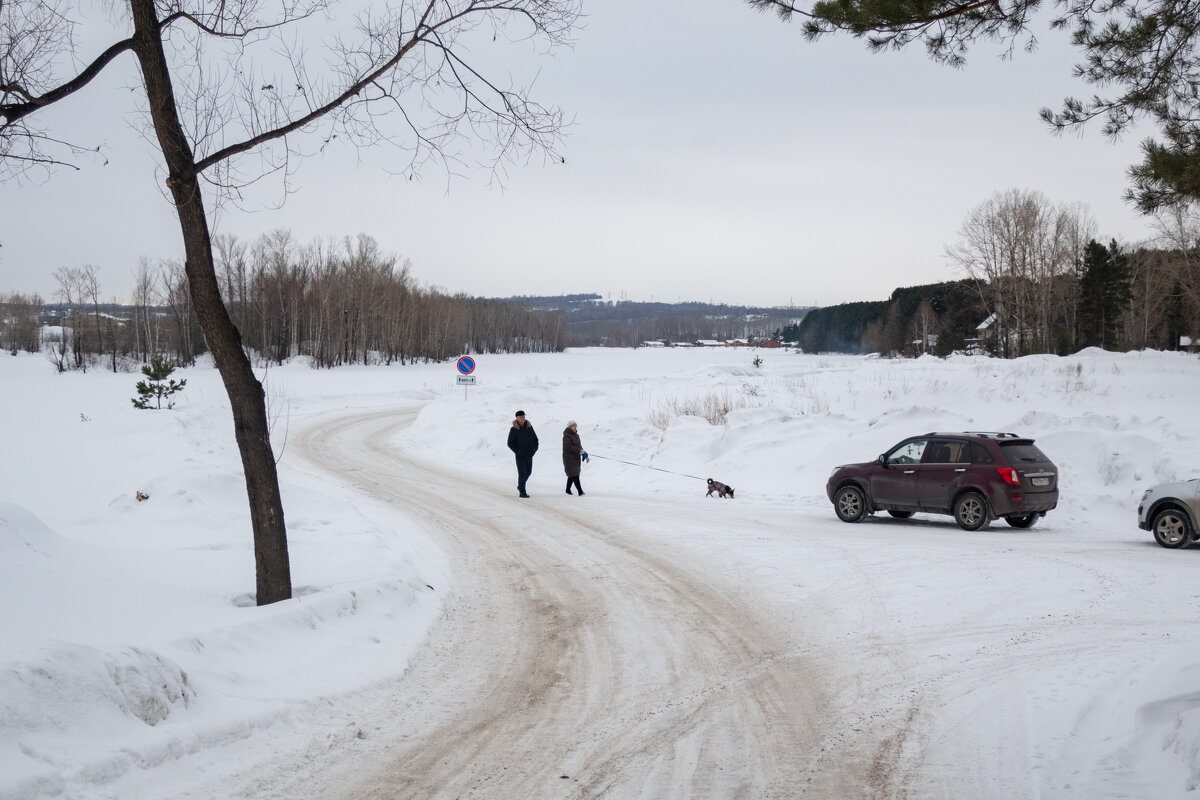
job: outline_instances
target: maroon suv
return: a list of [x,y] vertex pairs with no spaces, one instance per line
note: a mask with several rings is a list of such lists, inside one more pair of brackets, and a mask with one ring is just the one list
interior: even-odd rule
[[952,514],[962,529],[976,531],[1000,516],[1012,527],[1028,528],[1058,504],[1058,469],[1030,440],[1011,433],[966,432],[962,433],[932,433],[906,439],[871,462],[835,467],[827,483],[827,493],[840,520],[856,523],[876,511],[886,511],[896,518],[906,518],[917,512]]

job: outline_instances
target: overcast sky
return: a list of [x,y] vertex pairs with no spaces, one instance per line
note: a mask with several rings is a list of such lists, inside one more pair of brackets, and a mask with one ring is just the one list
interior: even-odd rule
[[[299,241],[367,233],[410,265],[420,284],[480,296],[595,292],[612,299],[813,305],[886,298],[895,287],[959,278],[943,255],[969,211],[1004,189],[1038,190],[1055,203],[1086,202],[1104,240],[1139,241],[1150,236],[1146,222],[1121,200],[1127,167],[1138,159],[1139,135],[1112,144],[1093,126],[1080,135],[1052,136],[1037,116],[1038,108],[1094,92],[1069,76],[1075,57],[1064,38],[1041,27],[1039,51],[1002,61],[995,45],[978,46],[962,71],[931,63],[920,46],[903,53],[872,54],[848,37],[807,43],[797,26],[754,11],[741,0],[613,0],[585,3],[586,18],[574,48],[540,60],[534,97],[560,106],[576,121],[563,147],[566,164],[535,162],[510,168],[503,189],[490,187],[484,170],[449,179],[434,166],[412,181],[385,172],[383,155],[332,149],[302,165],[296,191],[279,210],[222,211],[214,231],[250,239],[275,228],[288,228]],[[97,265],[104,297],[127,301],[139,257],[181,259],[179,224],[158,189],[157,154],[130,126],[129,75],[110,78],[73,104],[53,110],[68,129],[101,133],[109,163],[60,172],[45,185],[0,185],[0,291],[38,292],[52,300],[59,266]],[[529,59],[514,56],[516,78]]]

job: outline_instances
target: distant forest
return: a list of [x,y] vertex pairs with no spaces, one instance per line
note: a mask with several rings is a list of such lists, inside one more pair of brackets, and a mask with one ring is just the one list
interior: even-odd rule
[[[260,363],[280,363],[294,357],[307,357],[315,368],[350,364],[387,364],[445,360],[465,353],[554,352],[564,348],[565,318],[562,312],[532,310],[520,303],[455,296],[418,286],[411,276],[408,264],[380,250],[375,240],[367,235],[301,245],[282,229],[247,243],[231,236],[214,239],[222,298],[248,352]],[[50,304],[38,296],[0,295],[0,347],[10,351],[47,351],[61,370],[100,367],[127,371],[162,354],[179,366],[190,364],[207,351],[181,263],[164,261],[155,267],[142,261],[130,303],[103,303],[97,267],[61,268],[54,273],[58,286]]]
[[1191,251],[1139,248],[1126,253],[1114,242],[1106,246],[1090,240],[1074,270],[1036,279],[1002,274],[989,281],[971,279],[895,289],[887,301],[848,303],[811,310],[798,324],[785,326],[777,335],[809,352],[870,353],[910,356],[928,353],[941,356],[964,351],[1010,357],[1038,353],[1070,354],[1089,346],[1118,351],[1151,348],[1165,350],[1180,349],[1181,336],[1200,341],[1200,248]]
[[564,312],[566,323],[565,343],[571,347],[593,346],[636,347],[648,342],[689,343],[704,340],[725,341],[735,339],[760,340],[776,336],[781,330],[800,321],[809,309],[801,307],[776,307],[742,306],[696,302],[665,303],[661,302],[605,301],[600,294],[573,294],[558,296],[517,296],[506,298],[504,302],[519,302],[536,312]]
[[[249,353],[262,364],[306,356],[314,367],[442,361],[465,353],[558,352],[570,346],[636,347],[649,343],[777,339],[811,352],[945,355],[962,351],[1009,357],[1035,353],[1069,354],[1090,346],[1112,350],[1180,348],[1182,336],[1200,342],[1200,213],[1164,220],[1161,246],[1126,247],[1090,239],[1088,222],[1073,208],[1054,208],[1036,193],[1004,192],[971,213],[959,243],[947,250],[967,279],[895,289],[886,301],[846,303],[825,308],[739,306],[715,303],[610,301],[595,293],[497,298],[451,295],[416,284],[408,264],[385,252],[367,235],[301,244],[281,229],[249,242],[226,236],[214,240],[222,297]],[[97,368],[131,370],[160,354],[180,366],[207,352],[181,263],[141,261],[130,302],[104,301],[96,266],[59,268],[53,297],[0,295],[0,349],[48,353],[60,370]]]
[[[598,294],[539,297],[488,298],[452,295],[417,285],[407,263],[381,251],[374,239],[366,235],[301,244],[280,229],[248,243],[231,236],[214,240],[221,295],[250,355],[260,363],[277,363],[305,356],[314,367],[442,361],[466,353],[558,352],[567,347],[592,346],[633,347],[652,340],[670,342],[761,337],[801,319],[804,309],[770,309],[696,303],[604,302]],[[160,354],[177,365],[189,365],[207,350],[181,263],[142,260],[130,302],[105,301],[97,267],[63,267],[54,273],[57,286],[53,296],[0,295],[0,349],[47,353],[60,370],[108,369],[129,372]]]
[[975,329],[989,315],[972,282],[966,280],[895,289],[887,301],[866,301],[846,303],[812,310],[799,323],[782,328],[780,335],[784,340],[795,343],[806,352],[866,353],[877,352],[892,354],[913,355],[928,351],[941,356],[964,349],[975,336]]

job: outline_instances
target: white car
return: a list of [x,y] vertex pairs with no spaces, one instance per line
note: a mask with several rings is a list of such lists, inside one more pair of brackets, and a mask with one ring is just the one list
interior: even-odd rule
[[1200,478],[1182,482],[1163,484],[1148,489],[1142,496],[1138,509],[1138,524],[1140,529],[1152,531],[1155,539],[1162,547],[1173,549],[1184,548],[1195,542],[1200,529],[1197,521],[1200,516]]

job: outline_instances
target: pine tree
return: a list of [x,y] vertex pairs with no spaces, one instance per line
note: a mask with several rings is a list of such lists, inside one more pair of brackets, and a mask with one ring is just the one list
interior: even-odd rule
[[1079,285],[1079,310],[1078,314],[1079,334],[1078,341],[1081,346],[1097,346],[1104,349],[1113,349],[1119,340],[1122,326],[1122,311],[1128,303],[1131,289],[1127,257],[1121,252],[1118,244],[1113,240],[1107,248],[1094,240],[1086,245]]
[[151,400],[154,400],[156,409],[162,409],[163,398],[167,399],[167,409],[173,408],[174,402],[169,398],[177,392],[183,389],[186,384],[186,379],[177,381],[168,378],[174,371],[174,366],[158,355],[153,355],[150,365],[143,366],[141,371],[147,379],[137,382],[136,389],[140,397],[130,400],[137,409],[149,409]]
[[745,0],[755,8],[775,10],[784,20],[796,15],[803,18],[802,35],[811,40],[838,31],[864,40],[872,51],[899,49],[919,41],[934,60],[956,67],[964,65],[968,47],[980,42],[999,41],[1002,51],[1011,54],[1019,47],[1032,51],[1037,42],[1032,26],[1046,20],[1051,30],[1066,31],[1080,56],[1073,75],[1109,94],[1088,99],[1065,98],[1060,111],[1044,108],[1040,116],[1056,131],[1076,129],[1094,119],[1103,119],[1103,133],[1114,139],[1144,119],[1156,125],[1162,138],[1143,141],[1143,161],[1130,167],[1131,185],[1126,196],[1144,213],[1200,201],[1200,24],[1200,0],[1104,0],[1055,0],[1053,14],[1038,13],[1043,0],[815,0],[810,4],[793,0]]

